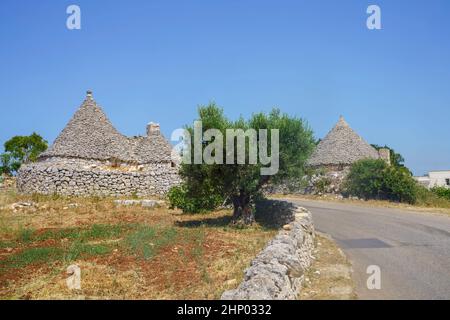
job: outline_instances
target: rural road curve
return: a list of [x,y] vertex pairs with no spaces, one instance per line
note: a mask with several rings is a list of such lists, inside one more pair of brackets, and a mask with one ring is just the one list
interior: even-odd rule
[[[426,213],[401,209],[370,207],[321,201],[300,200],[284,199],[305,207],[311,211],[316,229],[332,236],[343,250],[352,263],[354,271],[353,275],[359,299],[450,299],[450,217],[442,214]],[[381,270],[381,289],[367,289],[366,283],[369,276],[366,272],[369,265],[378,265]]]

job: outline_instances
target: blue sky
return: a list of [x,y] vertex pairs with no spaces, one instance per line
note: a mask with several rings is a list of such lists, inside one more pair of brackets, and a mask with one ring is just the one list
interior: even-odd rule
[[[387,144],[403,154],[409,167],[418,175],[430,170],[450,169],[450,2],[446,0],[416,1],[381,1],[375,0],[317,1],[212,0],[204,1],[125,1],[1,0],[0,5],[0,144],[15,135],[24,135],[36,131],[52,142],[82,102],[86,89],[92,89],[96,100],[104,109],[115,126],[126,135],[144,134],[147,121],[159,122],[167,138],[173,130],[193,121],[198,105],[213,101],[222,106],[229,117],[248,116],[253,112],[279,107],[282,111],[305,118],[313,129],[317,137],[323,137],[342,114],[354,129],[370,143]],[[75,3],[81,7],[81,30],[67,30],[66,25],[66,7]],[[366,25],[368,4],[377,4],[381,8],[382,30],[367,30]]]

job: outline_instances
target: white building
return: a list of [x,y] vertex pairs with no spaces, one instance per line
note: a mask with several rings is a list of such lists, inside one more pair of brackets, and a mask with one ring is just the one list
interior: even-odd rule
[[437,187],[446,187],[450,188],[450,170],[444,170],[442,171],[431,171],[426,175],[424,176],[414,177],[418,182],[428,188]]

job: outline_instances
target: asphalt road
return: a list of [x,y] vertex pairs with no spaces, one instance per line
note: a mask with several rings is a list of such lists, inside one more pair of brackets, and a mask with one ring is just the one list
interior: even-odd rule
[[[352,263],[357,294],[360,299],[450,299],[450,217],[442,214],[424,213],[414,211],[386,208],[377,208],[321,201],[289,200],[307,208],[312,212],[316,230],[330,234],[344,251]],[[370,275],[366,271],[372,264],[380,267],[381,288],[369,290],[367,286],[367,280]]]

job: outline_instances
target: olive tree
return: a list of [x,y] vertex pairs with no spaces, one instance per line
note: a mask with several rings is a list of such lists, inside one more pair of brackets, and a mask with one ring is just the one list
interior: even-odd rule
[[278,109],[274,109],[268,114],[262,112],[254,114],[247,120],[242,117],[234,121],[225,117],[222,109],[213,104],[199,108],[198,112],[200,127],[193,125],[185,127],[189,137],[183,155],[183,162],[181,166],[180,173],[184,180],[184,187],[189,197],[205,197],[218,195],[233,205],[233,224],[246,224],[254,223],[254,201],[261,196],[261,189],[269,182],[279,182],[286,178],[303,177],[306,161],[313,149],[315,144],[312,131],[307,123],[302,119],[283,114]]

